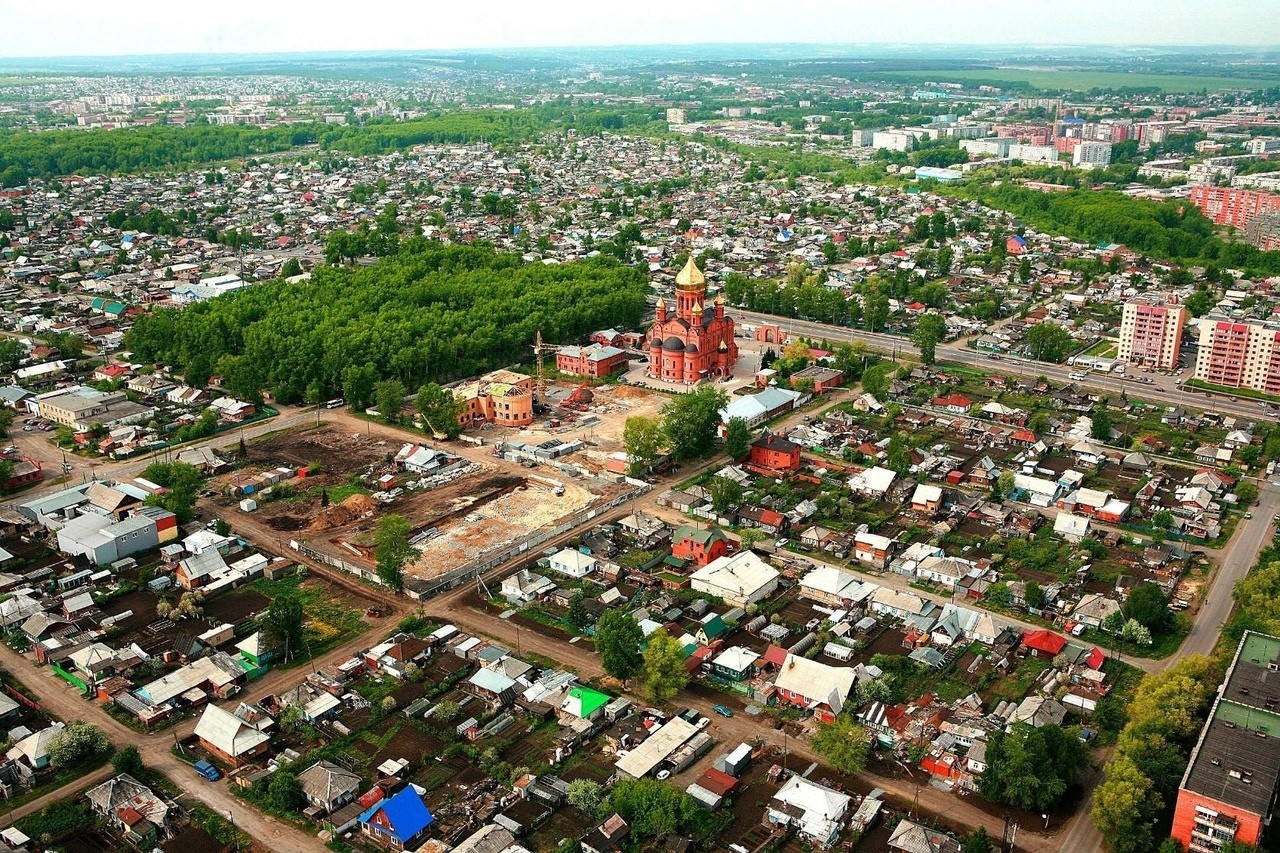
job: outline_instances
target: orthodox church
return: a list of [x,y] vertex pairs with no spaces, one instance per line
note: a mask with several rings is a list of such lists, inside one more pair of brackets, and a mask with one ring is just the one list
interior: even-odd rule
[[708,379],[728,377],[739,355],[734,335],[734,321],[725,315],[723,293],[719,294],[710,310],[706,306],[707,283],[704,275],[691,256],[677,276],[674,311],[669,310],[664,300],[660,298],[657,304],[657,318],[647,337],[650,355],[648,376],[666,381],[693,384]]

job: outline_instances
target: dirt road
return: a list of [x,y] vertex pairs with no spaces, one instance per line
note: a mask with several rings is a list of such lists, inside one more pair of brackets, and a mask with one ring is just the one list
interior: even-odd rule
[[[82,719],[100,726],[117,748],[129,745],[137,746],[146,766],[165,774],[192,799],[200,802],[222,815],[234,815],[234,822],[252,837],[261,850],[292,852],[322,851],[326,848],[317,838],[252,809],[231,794],[226,780],[211,784],[199,778],[189,766],[171,753],[176,737],[180,739],[194,727],[194,722],[186,723],[174,730],[145,736],[123,725],[107,714],[96,704],[83,699],[75,689],[59,679],[48,669],[35,669],[31,660],[0,644],[0,663],[24,684],[46,710],[68,722]],[[111,776],[111,766],[103,768],[5,815],[0,820],[4,824]],[[296,670],[282,674],[296,679],[301,676]]]

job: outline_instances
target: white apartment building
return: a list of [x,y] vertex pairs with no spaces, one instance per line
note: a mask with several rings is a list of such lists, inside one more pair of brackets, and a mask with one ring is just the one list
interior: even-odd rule
[[1105,168],[1111,164],[1112,146],[1110,142],[1090,141],[1082,141],[1074,148],[1072,159],[1074,167],[1091,169],[1098,168]]
[[1011,158],[1027,162],[1057,162],[1059,153],[1055,146],[1042,146],[1022,144],[1015,144],[1010,146],[1008,154]]

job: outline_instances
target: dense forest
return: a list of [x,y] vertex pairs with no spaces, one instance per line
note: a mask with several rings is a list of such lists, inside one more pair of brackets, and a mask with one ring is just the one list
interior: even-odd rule
[[239,125],[212,126],[203,124],[116,129],[60,130],[37,132],[18,130],[0,132],[0,184],[7,186],[21,185],[31,178],[47,178],[70,174],[124,173],[176,168],[280,152],[309,144],[364,156],[419,144],[524,140],[537,135],[543,120],[525,111],[471,111],[436,115],[403,122],[373,122],[356,126],[309,124],[263,128]]
[[1189,201],[1158,202],[1133,198],[1111,191],[1042,192],[1010,185],[994,185],[972,182],[949,192],[978,200],[991,207],[1009,211],[1033,227],[1091,242],[1114,242],[1146,255],[1220,267],[1241,269],[1251,273],[1269,275],[1280,273],[1280,252],[1263,252],[1245,243],[1223,241],[1214,235],[1214,225]]
[[587,134],[644,128],[660,117],[652,110],[603,110],[555,101],[532,110],[482,110],[441,113],[406,121],[376,120],[357,125],[305,124],[265,128],[240,125],[161,125],[139,128],[0,132],[0,186],[18,186],[33,178],[48,178],[71,174],[128,173],[178,168],[276,153],[308,145],[362,156],[377,154],[424,144],[462,144],[485,141],[497,143],[531,141],[547,130],[572,128]]
[[486,246],[448,246],[417,238],[405,242],[397,253],[372,266],[317,267],[310,281],[291,284],[278,280],[247,288],[180,310],[162,309],[138,319],[126,341],[139,360],[170,363],[193,384],[204,384],[212,374],[220,375],[228,392],[250,399],[266,388],[282,403],[342,395],[353,370],[378,379],[394,379],[412,389],[426,383],[451,381],[529,358],[536,330],[548,341],[574,343],[600,327],[638,325],[644,310],[647,282],[642,272],[602,258],[560,265],[524,264],[518,256],[499,253]]

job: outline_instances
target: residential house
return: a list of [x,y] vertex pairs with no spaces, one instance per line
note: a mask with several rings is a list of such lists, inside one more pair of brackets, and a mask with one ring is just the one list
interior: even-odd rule
[[93,811],[125,835],[130,842],[140,849],[147,849],[159,840],[168,836],[171,811],[170,805],[150,788],[126,773],[122,773],[88,790],[85,795]]
[[403,851],[416,849],[425,838],[427,832],[434,820],[420,789],[410,784],[394,795],[376,802],[358,817],[359,831],[363,839],[384,849]]
[[499,671],[482,666],[464,684],[464,689],[486,701],[492,708],[502,708],[512,704],[517,693],[517,684],[516,680]]
[[836,791],[797,775],[792,775],[769,801],[765,811],[765,821],[771,825],[794,828],[801,837],[823,847],[831,847],[837,840],[843,827],[852,799],[849,795]]
[[857,561],[878,569],[883,569],[889,563],[895,544],[894,540],[884,536],[867,532],[857,532],[854,538],[854,556]]
[[597,570],[598,561],[592,556],[570,548],[565,548],[550,558],[549,565],[551,570],[579,580]]
[[908,819],[902,819],[896,826],[888,841],[888,850],[903,853],[961,853],[962,849],[961,843],[956,839],[939,830],[928,828]]
[[774,682],[775,694],[778,701],[812,711],[821,722],[833,722],[842,709],[854,685],[855,671],[846,667],[834,667],[796,655],[788,653],[778,672]]
[[799,445],[775,434],[767,432],[750,443],[750,463],[760,468],[776,472],[791,472],[799,469],[801,465],[801,449]]
[[66,727],[62,722],[56,722],[19,740],[5,753],[9,760],[21,763],[32,771],[42,770],[50,766],[49,745]]
[[799,594],[803,597],[834,607],[846,607],[855,597],[863,585],[860,579],[854,574],[832,566],[820,566],[806,573],[799,581]]
[[624,849],[624,842],[629,835],[630,827],[622,817],[615,813],[579,841],[579,846],[583,853],[621,853]]
[[722,679],[737,682],[745,681],[753,677],[756,671],[756,663],[761,656],[750,649],[739,646],[727,648],[711,660],[711,670],[714,675]]
[[942,510],[943,489],[937,485],[920,483],[916,486],[911,499],[912,511],[925,516],[932,517],[938,514]]
[[270,735],[252,723],[215,705],[207,705],[194,731],[202,747],[224,762],[234,767],[238,767],[266,753],[269,747]]
[[1066,644],[1066,639],[1061,635],[1055,632],[1041,629],[1023,632],[1022,645],[1031,653],[1038,657],[1050,659],[1061,653]]
[[703,567],[713,561],[725,556],[729,550],[730,541],[717,526],[710,526],[705,529],[690,525],[681,525],[672,536],[672,555],[677,558]]
[[1121,611],[1120,604],[1112,598],[1096,593],[1088,593],[1081,597],[1071,614],[1073,620],[1093,628],[1100,628],[1104,621],[1112,615]]
[[501,595],[509,602],[516,605],[525,605],[549,593],[555,588],[556,584],[547,577],[533,572],[526,568],[504,578],[501,583],[500,590]]
[[1054,533],[1059,536],[1065,541],[1072,544],[1077,544],[1089,534],[1091,520],[1088,516],[1080,515],[1064,511],[1056,516],[1054,524]]
[[777,589],[779,573],[752,551],[743,551],[731,556],[723,556],[714,560],[693,574],[690,579],[692,588],[696,591],[719,597],[730,605],[744,608],[749,604],[756,603],[770,596]]
[[1009,718],[1007,726],[1011,729],[1016,724],[1024,724],[1038,728],[1048,725],[1061,726],[1066,714],[1066,708],[1061,704],[1052,698],[1036,695],[1031,695],[1024,698]]
[[895,472],[889,469],[876,466],[864,470],[852,476],[848,482],[849,489],[858,495],[882,501],[888,494],[897,476]]
[[309,805],[325,814],[329,814],[355,800],[360,791],[362,781],[358,775],[326,760],[320,760],[298,774],[298,780]]

